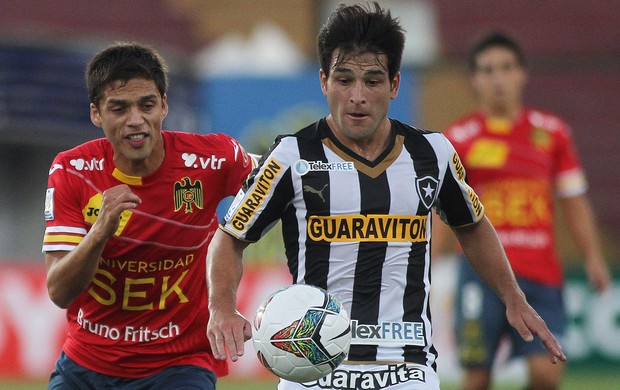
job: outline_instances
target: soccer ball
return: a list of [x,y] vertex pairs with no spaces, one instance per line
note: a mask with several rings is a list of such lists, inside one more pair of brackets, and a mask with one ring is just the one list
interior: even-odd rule
[[296,284],[276,291],[259,307],[254,318],[253,331],[253,342],[259,361],[268,369],[281,378],[296,382],[308,382],[322,378],[334,370],[345,358],[349,349],[351,338],[349,317],[339,301],[332,295],[320,288],[308,285]]

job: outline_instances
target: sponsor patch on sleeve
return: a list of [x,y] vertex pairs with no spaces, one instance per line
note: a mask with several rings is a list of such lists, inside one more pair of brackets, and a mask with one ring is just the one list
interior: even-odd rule
[[54,196],[55,188],[48,188],[46,191],[45,204],[44,213],[45,219],[46,221],[50,221],[54,220]]

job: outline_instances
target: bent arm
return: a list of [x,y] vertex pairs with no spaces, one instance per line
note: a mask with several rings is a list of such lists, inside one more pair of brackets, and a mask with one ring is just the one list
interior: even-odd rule
[[610,274],[603,257],[598,239],[598,233],[594,215],[588,199],[585,194],[573,197],[565,198],[561,198],[559,202],[560,206],[565,217],[568,228],[576,245],[584,256],[586,270],[588,275],[590,286],[598,292],[602,292],[609,288],[611,281]]
[[207,333],[215,359],[225,360],[227,355],[226,349],[230,355],[231,360],[235,361],[244,354],[244,344],[251,336],[251,328],[249,323],[237,310],[236,295],[243,272],[242,257],[243,251],[248,244],[235,238],[219,228],[209,246],[207,256],[207,280],[210,318],[207,329]]
[[474,269],[481,277],[496,293],[506,306],[506,315],[509,322],[519,333],[524,340],[532,342],[534,333],[539,337],[549,353],[550,362],[556,363],[560,360],[565,362],[566,358],[561,347],[542,319],[528,303],[517,282],[502,246],[492,225],[485,216],[479,223],[453,229],[462,247],[466,257]]
[[121,213],[125,210],[135,208],[141,201],[139,197],[133,193],[127,185],[119,185],[103,192],[99,215],[89,231],[77,246],[70,252],[62,251],[46,252],[45,259],[47,274],[46,279],[48,294],[53,303],[62,308],[67,308],[73,301],[89,284],[97,271],[100,258],[107,240],[115,233],[119,226]]
[[88,233],[76,248],[70,252],[62,251],[46,252],[45,257],[45,261],[47,272],[47,279],[46,279],[48,294],[53,303],[61,308],[67,308],[76,297],[84,290],[85,290],[93,278],[97,270],[103,247],[108,239],[102,240],[95,235]]

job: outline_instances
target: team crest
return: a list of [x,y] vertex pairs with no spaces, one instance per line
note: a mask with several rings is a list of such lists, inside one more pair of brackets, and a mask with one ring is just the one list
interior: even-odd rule
[[424,205],[428,209],[430,209],[434,202],[437,196],[438,181],[434,178],[430,176],[425,176],[421,178],[416,178],[416,190],[420,200]]
[[530,137],[532,142],[537,148],[545,150],[549,149],[551,145],[551,136],[548,131],[543,128],[538,127],[534,127],[531,132]]
[[175,212],[179,211],[185,205],[185,213],[191,213],[194,211],[193,207],[195,206],[199,209],[203,209],[203,192],[201,180],[197,180],[192,184],[190,177],[185,177],[174,183],[174,196]]

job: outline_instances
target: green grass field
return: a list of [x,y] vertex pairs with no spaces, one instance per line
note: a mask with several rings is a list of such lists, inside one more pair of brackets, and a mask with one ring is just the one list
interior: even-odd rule
[[[604,369],[594,368],[569,370],[566,374],[561,389],[564,390],[615,390],[620,389],[620,368],[609,367]],[[277,381],[275,380],[251,380],[235,381],[224,378],[218,383],[218,390],[275,390]],[[13,381],[0,381],[0,390],[41,390],[46,389],[46,382],[22,383],[17,383]],[[520,390],[523,388],[516,386],[496,386],[492,390]],[[458,390],[457,386],[453,384],[442,385],[442,390]]]

